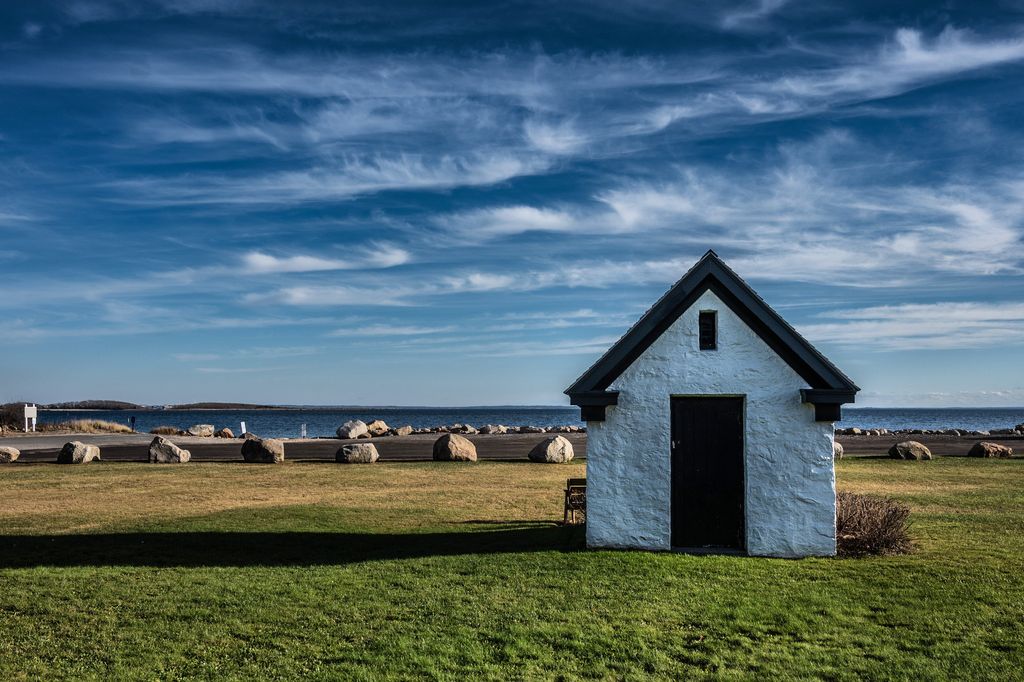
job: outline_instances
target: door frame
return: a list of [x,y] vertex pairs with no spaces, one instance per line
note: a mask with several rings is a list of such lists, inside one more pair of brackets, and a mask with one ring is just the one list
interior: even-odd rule
[[738,548],[720,547],[716,548],[677,546],[671,546],[672,551],[695,554],[725,554],[746,555],[749,542],[750,525],[749,520],[749,507],[748,468],[747,463],[748,449],[747,426],[748,395],[743,393],[671,393],[668,397],[668,447],[667,454],[669,461],[669,535],[671,539],[672,523],[672,497],[673,493],[672,480],[672,400],[676,398],[690,398],[703,399],[730,398],[742,400],[741,413],[742,459],[743,517],[743,546]]

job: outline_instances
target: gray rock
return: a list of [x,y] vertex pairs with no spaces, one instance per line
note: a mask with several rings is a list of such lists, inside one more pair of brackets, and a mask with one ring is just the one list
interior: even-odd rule
[[396,436],[406,436],[411,435],[414,431],[413,427],[409,425],[404,426],[393,429]]
[[57,463],[62,464],[82,464],[101,459],[99,446],[90,444],[88,445],[78,441],[71,441],[64,445],[57,458]]
[[244,461],[250,463],[265,463],[274,464],[283,463],[284,459],[284,444],[281,440],[273,439],[250,438],[245,440],[242,446],[241,451]]
[[834,441],[833,446],[834,459],[842,459],[844,454],[844,449],[841,443]]
[[0,446],[0,464],[10,463],[16,461],[20,455],[20,451],[16,448],[5,446]]
[[521,433],[526,433],[530,434],[535,433],[544,433],[545,429],[541,427],[531,426],[525,425],[519,427],[518,432]]
[[375,420],[366,425],[367,431],[371,437],[376,437],[386,435],[389,430],[389,426],[382,420]]
[[378,451],[374,445],[370,443],[344,444],[336,453],[336,462],[343,463],[373,463],[377,461],[379,457]]
[[559,435],[547,438],[539,443],[530,451],[528,456],[531,461],[539,463],[568,463],[573,459],[574,455],[573,446],[564,436]]
[[187,431],[189,435],[201,437],[211,437],[214,435],[215,429],[213,425],[209,424],[198,424],[190,427]]
[[920,442],[914,441],[904,441],[893,445],[888,452],[890,457],[895,459],[916,460],[932,460],[932,454],[928,448]]
[[226,427],[217,431],[213,436],[219,438],[224,438],[233,439],[234,435],[231,429]]
[[257,439],[259,438],[256,434],[246,431],[241,436],[244,440]]
[[477,461],[477,454],[476,449],[473,443],[464,437],[457,434],[446,434],[435,441],[433,448],[433,460],[438,461]]
[[341,439],[354,439],[364,435],[368,434],[367,424],[359,420],[352,420],[345,423],[336,430],[337,437]]
[[492,425],[488,424],[480,428],[479,431],[482,434],[507,434],[509,430],[507,426],[501,425]]
[[995,443],[982,441],[974,444],[967,455],[971,457],[996,458],[1009,458],[1013,456],[1013,448]]
[[182,449],[169,440],[158,435],[151,443],[149,447],[149,463],[186,463],[190,461],[190,451]]

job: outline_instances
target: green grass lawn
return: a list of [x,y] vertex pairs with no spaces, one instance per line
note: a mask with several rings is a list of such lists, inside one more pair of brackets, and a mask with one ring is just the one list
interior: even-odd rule
[[119,679],[247,678],[378,679],[421,677],[445,679],[749,677],[1020,679],[1024,668],[1024,462],[942,458],[928,463],[856,458],[838,463],[839,488],[893,495],[911,504],[915,554],[888,558],[785,560],[583,550],[581,529],[559,527],[563,480],[585,473],[583,465],[381,463],[371,466],[290,463],[282,466],[99,464],[74,467],[11,465],[0,470],[0,679],[74,678]]

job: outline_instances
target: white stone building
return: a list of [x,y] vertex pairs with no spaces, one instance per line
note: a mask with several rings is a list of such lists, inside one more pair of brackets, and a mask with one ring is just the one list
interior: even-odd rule
[[853,402],[858,387],[783,320],[711,250],[566,392],[587,423],[587,546],[595,547],[736,551],[752,555],[785,557],[828,556],[835,554],[835,480],[833,460],[833,422],[840,418],[841,404]]

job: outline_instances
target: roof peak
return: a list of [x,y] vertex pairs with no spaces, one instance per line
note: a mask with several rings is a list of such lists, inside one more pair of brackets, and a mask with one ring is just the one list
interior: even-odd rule
[[565,392],[570,395],[606,390],[609,385],[705,291],[712,290],[764,340],[806,380],[812,389],[858,391],[856,385],[797,332],[777,313],[736,273],[711,248],[705,253],[631,328]]

